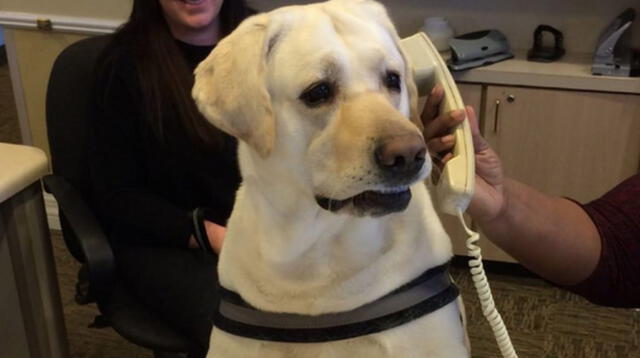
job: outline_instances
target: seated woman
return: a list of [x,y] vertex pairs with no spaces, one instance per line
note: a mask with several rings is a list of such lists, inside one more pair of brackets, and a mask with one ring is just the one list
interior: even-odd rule
[[[195,66],[208,55],[220,38],[232,31],[250,12],[242,0],[134,0],[131,18],[114,34],[97,67],[92,107],[96,112],[92,114],[90,160],[96,208],[112,242],[120,276],[132,293],[172,325],[199,344],[204,355],[208,347],[212,313],[217,301],[215,290],[217,256],[207,251],[219,251],[240,178],[236,162],[236,143],[234,139],[211,126],[201,117],[190,96]],[[206,221],[193,220],[194,209],[208,207]]]

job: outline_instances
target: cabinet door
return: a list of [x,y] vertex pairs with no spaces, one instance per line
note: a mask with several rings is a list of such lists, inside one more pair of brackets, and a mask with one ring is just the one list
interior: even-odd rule
[[[481,87],[481,85],[467,85],[460,87],[460,91],[466,104],[473,106],[477,114],[480,125],[486,121],[483,111],[483,104],[482,91],[473,87]],[[481,248],[483,259],[487,260],[505,262],[518,262],[495,245],[484,235],[480,232],[481,237],[477,245]],[[452,239],[454,248],[454,254],[459,255],[468,256],[466,245],[465,245],[467,236],[461,229],[457,229],[461,231],[455,233],[457,239]],[[466,215],[468,224],[473,221]],[[478,229],[474,224],[473,229],[478,231]],[[460,240],[457,238],[464,238],[464,240]]]
[[624,179],[638,172],[640,161],[640,96],[634,95],[495,86],[489,86],[487,90],[484,129],[484,135],[495,150],[500,154],[506,175],[521,181],[549,194],[569,197],[585,203],[600,196]]
[[[453,247],[453,251],[455,255],[467,256],[467,250],[465,244],[467,237],[467,235],[457,217],[442,213],[439,213],[442,222],[451,239]],[[457,85],[465,105],[472,105],[477,112],[481,109],[482,89],[482,85],[478,84],[470,84],[458,83]],[[467,224],[470,226],[471,220],[465,215]]]
[[475,110],[479,113],[481,107],[482,95],[482,84],[476,84],[458,83],[457,86],[461,95],[463,102],[467,105],[473,106]]

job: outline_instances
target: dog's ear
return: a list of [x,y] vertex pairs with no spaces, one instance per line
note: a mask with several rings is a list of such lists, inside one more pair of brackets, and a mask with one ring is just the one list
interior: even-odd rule
[[269,46],[268,35],[269,17],[263,14],[251,17],[245,21],[233,32],[221,41],[207,58],[199,64],[195,71],[195,80],[192,95],[200,111],[209,122],[229,134],[247,143],[263,157],[267,157],[273,148],[275,140],[275,120],[271,105],[271,99],[266,86],[266,53]]

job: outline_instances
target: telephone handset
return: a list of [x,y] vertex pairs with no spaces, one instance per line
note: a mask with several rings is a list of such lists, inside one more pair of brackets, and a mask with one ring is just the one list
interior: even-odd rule
[[[503,321],[495,306],[490,288],[483,268],[481,250],[476,244],[479,239],[479,235],[468,228],[463,216],[473,195],[475,176],[475,155],[469,122],[466,120],[454,129],[455,145],[452,152],[453,156],[445,165],[435,187],[435,203],[440,211],[457,216],[469,237],[466,242],[470,259],[469,264],[474,283],[481,303],[483,313],[488,321],[493,332],[503,357],[508,358],[518,358],[516,354]],[[465,108],[458,89],[441,56],[426,34],[420,32],[401,41],[401,46],[413,66],[414,78],[423,107],[424,99],[436,84],[441,84],[444,89],[444,97],[440,109],[440,113],[447,113],[453,110]]]
[[[445,165],[435,186],[436,204],[440,211],[453,215],[466,211],[473,194],[475,174],[475,161],[473,145],[470,127],[466,120],[454,129],[455,145],[452,152],[453,156]],[[401,40],[401,46],[413,66],[414,76],[419,95],[422,99],[421,104],[434,86],[438,83],[444,87],[444,97],[440,109],[440,113],[446,113],[450,111],[465,108],[457,87],[444,61],[436,48],[424,33],[420,32]]]

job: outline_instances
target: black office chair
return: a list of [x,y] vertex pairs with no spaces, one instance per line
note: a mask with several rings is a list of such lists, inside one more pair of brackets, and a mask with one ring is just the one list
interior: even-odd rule
[[78,276],[76,300],[80,305],[96,302],[100,313],[94,326],[111,326],[123,337],[133,343],[153,350],[156,357],[181,356],[195,351],[197,346],[194,342],[173,329],[131,295],[117,277],[112,249],[92,209],[91,190],[87,153],[87,128],[90,90],[94,66],[99,55],[109,40],[109,35],[80,40],[66,48],[56,59],[49,80],[46,101],[46,117],[53,173],[44,178],[45,189],[54,195],[58,203],[63,236],[67,247],[73,257],[83,264]]

